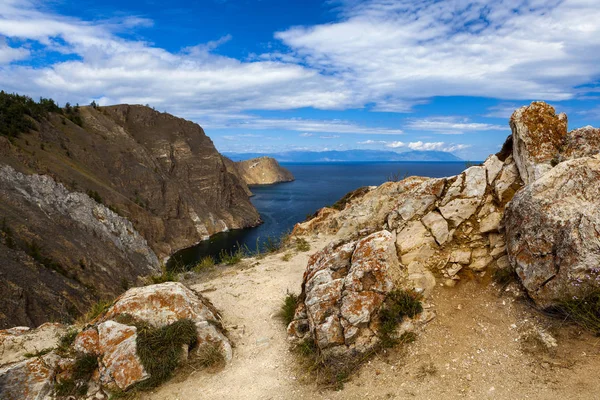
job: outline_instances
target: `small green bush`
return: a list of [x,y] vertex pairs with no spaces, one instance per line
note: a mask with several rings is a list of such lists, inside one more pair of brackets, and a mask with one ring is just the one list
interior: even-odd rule
[[419,296],[414,293],[401,290],[395,290],[388,294],[379,312],[379,323],[380,321],[379,336],[381,347],[387,348],[392,347],[399,342],[394,336],[398,324],[402,321],[405,316],[412,318],[423,311],[422,306],[419,300]]
[[58,347],[57,349],[59,353],[64,354],[68,353],[70,349],[71,346],[75,340],[75,339],[78,334],[78,330],[76,329],[70,329],[60,338]]
[[104,312],[112,305],[112,301],[104,300],[99,300],[91,306],[87,313],[85,314],[84,318],[86,322],[92,321],[94,319],[100,315]]
[[281,258],[282,261],[287,262],[291,260],[293,256],[293,254],[288,252],[289,253],[284,254]]
[[295,311],[298,305],[299,297],[292,293],[287,293],[278,315],[285,324],[286,326],[290,324],[294,319]]
[[93,373],[98,367],[98,359],[96,355],[90,354],[80,354],[76,359],[73,369],[73,379],[82,381],[87,382],[91,377]]
[[221,262],[227,265],[233,265],[237,264],[242,261],[242,259],[246,256],[246,252],[243,247],[238,244],[238,249],[232,252],[228,252],[223,248],[219,254],[219,258]]
[[197,273],[204,271],[214,266],[215,265],[215,261],[213,257],[211,256],[205,256],[207,257],[203,257],[193,268],[193,271]]
[[310,244],[306,239],[302,238],[297,238],[295,242],[296,246],[296,250],[300,252],[305,252],[310,250]]
[[173,269],[167,268],[167,267],[163,265],[162,268],[162,273],[159,275],[155,275],[150,277],[150,284],[158,284],[168,282],[174,282],[178,281],[177,271],[176,273]]

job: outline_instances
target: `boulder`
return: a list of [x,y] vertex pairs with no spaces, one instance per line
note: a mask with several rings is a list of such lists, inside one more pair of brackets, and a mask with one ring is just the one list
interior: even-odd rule
[[435,239],[438,244],[442,245],[449,240],[449,235],[448,224],[446,220],[441,216],[439,212],[433,211],[423,217],[421,221],[431,232]]
[[600,155],[563,162],[543,176],[517,193],[507,208],[505,221],[507,246],[509,258],[529,295],[539,306],[546,307],[554,305],[559,301],[582,295],[586,290],[600,288],[600,278],[598,274],[600,260]]
[[377,343],[377,334],[372,328],[376,321],[377,312],[385,299],[387,293],[396,288],[408,286],[406,269],[401,265],[396,254],[395,235],[388,231],[382,230],[357,241],[348,242],[336,241],[311,257],[304,275],[303,290],[300,296],[301,302],[297,308],[294,320],[288,327],[289,340],[297,342],[310,337],[316,343],[320,350],[330,354],[339,353],[339,349],[360,352],[367,351]]
[[557,115],[553,107],[543,102],[534,102],[529,106],[522,107],[514,112],[510,119],[510,124],[513,137],[513,155],[522,179],[525,184],[535,181],[551,169],[553,161],[558,159],[559,152],[567,132],[567,116],[563,113]]
[[0,366],[16,362],[25,360],[27,355],[35,354],[46,350],[55,348],[58,344],[60,338],[67,331],[67,327],[61,324],[55,323],[46,323],[35,329],[31,329],[27,327],[16,327],[0,331]]
[[48,398],[54,386],[54,378],[60,357],[53,352],[43,356],[30,358],[19,362],[6,365],[0,367],[0,399],[7,400],[40,400]]
[[600,129],[587,126],[582,128],[576,129],[568,133],[564,139],[564,143],[561,149],[560,161],[564,161],[570,159],[593,156],[600,153]]

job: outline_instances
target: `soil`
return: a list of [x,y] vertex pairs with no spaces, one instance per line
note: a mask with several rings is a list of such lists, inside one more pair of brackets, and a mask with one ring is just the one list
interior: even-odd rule
[[[310,240],[311,252],[297,253],[287,262],[281,259],[283,253],[270,255],[262,259],[248,259],[244,268],[219,269],[193,278],[187,284],[206,295],[222,313],[224,322],[235,345],[233,361],[221,371],[187,371],[151,393],[144,393],[142,398],[155,399],[396,399],[598,399],[598,377],[600,365],[600,340],[577,327],[546,316],[533,308],[520,294],[516,284],[504,289],[490,281],[489,277],[464,277],[453,289],[439,285],[424,305],[436,312],[436,317],[418,331],[414,342],[380,353],[368,362],[338,391],[318,387],[299,365],[297,355],[290,351],[285,328],[277,313],[287,292],[298,293],[309,255],[325,246],[332,238],[323,236]],[[557,347],[547,347],[539,337],[539,330],[556,338]]]

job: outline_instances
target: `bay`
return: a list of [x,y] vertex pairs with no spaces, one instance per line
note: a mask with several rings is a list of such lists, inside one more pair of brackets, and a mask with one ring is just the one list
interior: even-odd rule
[[280,163],[293,173],[296,181],[271,185],[250,186],[254,196],[250,199],[259,212],[264,223],[258,227],[219,233],[193,247],[178,252],[170,259],[170,264],[192,265],[204,257],[211,256],[218,260],[221,251],[232,252],[241,247],[251,252],[264,248],[268,241],[278,240],[282,235],[292,230],[295,224],[304,220],[320,208],[333,204],[347,193],[363,186],[377,186],[391,179],[401,179],[405,176],[445,177],[458,174],[465,169],[465,162],[346,162],[342,163]]

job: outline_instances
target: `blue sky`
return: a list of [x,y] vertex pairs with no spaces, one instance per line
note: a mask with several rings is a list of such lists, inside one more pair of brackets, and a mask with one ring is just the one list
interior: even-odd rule
[[595,0],[414,0],[321,0],[285,1],[277,0],[131,1],[1,0],[0,5],[0,89],[84,104],[94,100],[103,105],[122,103],[145,104],[200,123],[221,151],[272,152],[286,150],[365,149],[450,151],[465,159],[480,160],[497,150],[509,133],[508,118],[514,109],[533,100],[546,100],[569,115],[569,128],[600,124],[600,8]]

